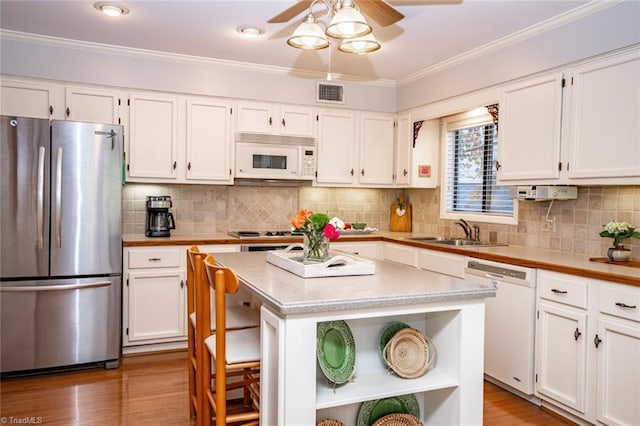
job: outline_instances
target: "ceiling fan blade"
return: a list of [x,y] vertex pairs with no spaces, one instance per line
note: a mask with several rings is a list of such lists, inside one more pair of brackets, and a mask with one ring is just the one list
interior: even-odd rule
[[272,18],[267,21],[269,23],[282,23],[286,22],[295,17],[304,11],[307,10],[312,2],[312,0],[300,0],[279,14]]
[[363,14],[371,18],[383,27],[391,25],[404,18],[404,15],[382,0],[358,0],[357,3]]

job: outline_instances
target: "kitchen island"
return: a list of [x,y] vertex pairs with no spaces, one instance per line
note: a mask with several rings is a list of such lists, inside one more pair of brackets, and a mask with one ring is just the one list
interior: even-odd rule
[[[414,395],[419,407],[420,417],[425,424],[482,424],[484,329],[484,298],[495,296],[495,289],[444,275],[417,269],[386,261],[375,260],[375,274],[343,277],[302,278],[267,262],[265,252],[215,253],[216,262],[235,270],[242,284],[261,304],[262,347],[261,395],[261,425],[311,425],[328,418],[339,420],[345,424],[354,425],[362,405],[378,399],[391,398],[392,402],[403,401],[403,395]],[[380,332],[392,321],[401,321],[422,332],[433,341],[437,350],[437,360],[434,368],[421,377],[410,379],[401,378],[389,372],[379,356]],[[355,340],[355,375],[349,382],[335,386],[325,378],[316,360],[318,322],[346,320]]]

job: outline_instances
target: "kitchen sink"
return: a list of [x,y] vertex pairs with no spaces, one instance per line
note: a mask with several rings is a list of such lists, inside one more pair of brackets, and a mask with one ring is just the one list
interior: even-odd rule
[[410,240],[416,241],[420,241],[432,243],[452,246],[465,247],[478,247],[501,246],[506,246],[507,244],[484,241],[473,240],[469,239],[457,238],[435,237],[414,237]]

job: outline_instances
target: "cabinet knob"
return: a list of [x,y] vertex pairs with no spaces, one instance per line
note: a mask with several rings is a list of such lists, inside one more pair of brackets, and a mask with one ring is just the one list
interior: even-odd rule
[[594,338],[594,344],[597,349],[599,345],[602,341],[597,334],[596,334]]
[[364,176],[365,174],[365,173],[364,169],[361,169],[361,176]]
[[496,170],[499,170],[501,167],[501,163],[500,165],[499,161],[496,161]]
[[576,328],[574,332],[574,337],[575,341],[577,341],[579,337],[580,337],[582,333],[580,332],[578,328]]
[[183,288],[184,288],[184,280],[181,280],[180,283],[180,287]]
[[69,117],[70,115],[70,109],[68,106],[66,109],[66,116]]
[[187,169],[190,170],[191,168],[191,162],[188,162]]
[[406,169],[403,169],[403,176],[407,176],[408,172]]
[[173,163],[173,169],[174,171],[177,167],[177,163],[175,160]]
[[354,170],[353,167],[350,171],[351,176],[355,175],[354,174]]
[[281,122],[283,127],[286,127],[286,123],[284,118],[283,117]]
[[49,110],[50,115],[52,115],[54,110],[52,105],[50,105]]
[[272,124],[272,117],[269,117],[269,121],[268,119],[269,123],[270,127]]

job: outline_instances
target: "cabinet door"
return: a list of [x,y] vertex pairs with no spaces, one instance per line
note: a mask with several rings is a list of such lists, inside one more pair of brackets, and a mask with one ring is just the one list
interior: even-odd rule
[[314,112],[312,108],[293,107],[287,106],[282,106],[280,109],[280,133],[284,135],[306,137],[314,137]]
[[130,272],[128,280],[128,341],[133,342],[153,339],[180,338],[185,337],[185,296],[184,273],[183,269],[171,269],[158,271]]
[[619,321],[599,320],[597,338],[601,340],[597,348],[598,370],[597,383],[597,419],[607,425],[640,425],[640,370],[638,366],[640,358],[640,323],[623,323]]
[[112,91],[98,90],[83,88],[75,88],[71,87],[65,89],[65,100],[66,106],[65,111],[65,115],[68,120],[110,124],[119,124],[119,93]]
[[549,304],[539,303],[538,308],[536,351],[536,390],[540,393],[582,413],[585,413],[585,388],[587,335],[586,330],[586,313]]
[[389,185],[393,183],[394,157],[394,122],[393,117],[387,116],[363,115],[361,118],[361,128],[359,142],[360,161],[359,174],[359,182],[363,184],[384,185]]
[[209,181],[224,183],[230,183],[232,179],[231,170],[231,131],[230,126],[231,108],[229,104],[202,100],[195,100],[187,99],[186,128],[186,179]]
[[319,113],[318,138],[317,183],[350,184],[354,182],[354,148],[356,132],[355,131],[355,119],[352,113],[346,112],[325,112]]
[[561,73],[557,73],[527,81],[503,88],[499,106],[499,159],[498,182],[504,182],[535,179],[559,179],[562,98],[563,77]]
[[28,82],[6,80],[2,78],[1,83],[1,114],[24,117],[39,118],[53,118],[54,108],[54,97],[55,89],[53,85]]
[[568,177],[573,178],[595,178],[636,177],[631,183],[640,183],[640,167],[640,50],[632,53],[591,63],[574,69],[572,79],[572,110],[568,120],[571,126],[569,143],[570,147]]
[[128,176],[132,178],[156,178],[175,179],[177,174],[178,102],[176,98],[145,94],[131,94],[130,99],[130,132],[129,147],[127,159],[128,163]]
[[397,118],[397,122],[395,132],[395,139],[394,174],[395,184],[399,186],[407,186],[410,184],[411,172],[411,159],[412,135],[411,128],[412,124],[410,115],[404,115]]
[[247,103],[243,104],[239,104],[237,108],[237,117],[236,128],[237,132],[257,133],[266,134],[272,134],[274,123],[273,110],[273,106],[269,104]]

